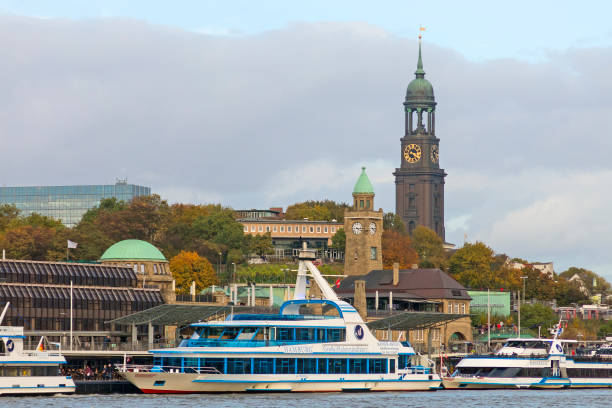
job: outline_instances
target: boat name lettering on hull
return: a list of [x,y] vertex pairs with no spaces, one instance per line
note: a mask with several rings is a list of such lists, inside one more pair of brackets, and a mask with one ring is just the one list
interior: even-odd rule
[[312,346],[303,346],[298,345],[294,346],[283,346],[283,351],[284,353],[297,354],[308,354],[313,352],[313,350]]

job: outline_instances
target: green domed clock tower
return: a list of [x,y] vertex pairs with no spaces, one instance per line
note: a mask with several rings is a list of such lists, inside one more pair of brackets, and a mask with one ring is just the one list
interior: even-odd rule
[[371,183],[365,171],[365,167],[362,167],[362,171],[353,189],[353,208],[346,209],[344,215],[344,228],[346,236],[345,259],[345,266],[344,271],[346,275],[364,275],[373,270],[382,269],[382,251],[383,209],[374,210],[374,198],[375,194]]
[[410,233],[418,225],[422,225],[434,230],[444,241],[445,237],[444,216],[444,181],[446,174],[439,164],[439,140],[436,136],[435,127],[435,111],[436,105],[433,88],[430,82],[426,79],[421,54],[421,39],[419,35],[419,50],[417,66],[415,77],[408,86],[404,103],[405,119],[405,132],[401,140],[401,166],[394,172],[396,188],[396,213],[403,221]]

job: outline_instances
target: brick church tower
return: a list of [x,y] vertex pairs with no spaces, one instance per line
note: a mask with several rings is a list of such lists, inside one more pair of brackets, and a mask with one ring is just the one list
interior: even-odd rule
[[382,269],[382,250],[383,210],[374,211],[374,191],[371,183],[365,171],[365,167],[362,167],[362,172],[353,190],[353,207],[344,211],[344,228],[346,236],[345,259],[345,266],[344,271],[346,275],[364,275],[375,269]]
[[432,85],[425,77],[421,53],[421,38],[419,35],[419,50],[417,68],[414,78],[408,86],[404,103],[405,119],[405,132],[401,140],[401,166],[394,171],[396,190],[396,214],[401,218],[410,233],[418,225],[422,225],[434,230],[444,241],[445,237],[444,216],[444,186],[446,173],[439,165],[439,140],[436,136],[435,129],[435,110],[436,104]]

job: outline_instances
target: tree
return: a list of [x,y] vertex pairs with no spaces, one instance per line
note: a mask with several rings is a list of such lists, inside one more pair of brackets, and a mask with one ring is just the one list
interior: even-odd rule
[[245,236],[245,238],[248,237],[248,244],[249,252],[257,254],[259,256],[263,256],[269,254],[273,252],[273,248],[271,235],[269,232],[261,235]]
[[176,281],[176,292],[182,294],[188,294],[192,282],[196,281],[196,293],[214,284],[218,281],[211,263],[206,259],[193,252],[182,251],[170,260],[170,269],[173,277]]
[[435,268],[446,269],[446,258],[443,240],[432,230],[424,226],[418,225],[413,231],[411,236],[412,240],[412,246],[418,255],[420,261],[418,265],[422,268]]
[[558,317],[554,310],[549,307],[537,303],[535,304],[526,304],[521,306],[521,324],[523,328],[531,328],[537,330],[537,326],[541,326],[543,330],[551,327],[558,322]]
[[382,252],[383,268],[393,268],[393,263],[397,262],[400,264],[400,268],[409,268],[418,262],[418,256],[412,247],[410,237],[406,235],[402,235],[394,231],[384,231],[382,237]]
[[332,238],[332,245],[331,247],[335,250],[342,251],[340,252],[345,252],[346,246],[346,234],[343,228],[339,228]]
[[493,288],[497,286],[495,280],[491,267],[493,260],[493,250],[480,241],[473,244],[467,243],[461,248],[457,250],[449,260],[448,270],[451,275],[464,286],[475,289],[482,288]]
[[207,216],[199,216],[192,222],[192,227],[196,237],[213,242],[221,246],[224,250],[241,248],[244,234],[242,225],[234,217],[234,211],[228,208],[223,208],[219,206]]
[[578,304],[582,304],[586,303],[589,299],[588,295],[582,291],[578,283],[567,280],[565,277],[558,276],[558,281],[556,286],[555,297],[559,306],[568,306],[575,303]]
[[587,290],[589,295],[593,295],[597,293],[605,294],[609,293],[611,287],[609,283],[602,277],[595,273],[589,270],[582,268],[574,267],[570,267],[569,269],[561,273],[559,276],[568,280],[577,275],[581,279],[582,283]]
[[310,220],[329,221],[336,220],[339,222],[343,222],[344,213],[345,209],[349,208],[349,205],[345,203],[337,203],[331,200],[326,200],[322,201],[308,201],[291,205],[287,209],[285,215],[285,219],[292,220],[300,220],[307,217]]
[[19,218],[20,211],[17,207],[13,205],[4,204],[0,206],[0,232],[5,231],[9,225]]
[[383,231],[394,231],[400,234],[406,234],[406,229],[405,225],[402,220],[397,214],[393,213],[386,213],[383,217]]

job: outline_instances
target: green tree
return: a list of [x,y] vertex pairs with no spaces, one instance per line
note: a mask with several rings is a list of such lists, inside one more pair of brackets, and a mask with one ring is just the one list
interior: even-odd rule
[[579,286],[576,282],[572,282],[563,277],[559,276],[556,286],[555,297],[559,306],[568,306],[575,303],[578,304],[582,304],[587,303],[589,299],[588,295],[582,292]]
[[446,258],[443,240],[432,230],[424,226],[417,226],[413,231],[411,236],[412,242],[412,246],[418,255],[419,259],[419,266],[422,268],[435,268],[446,269]]
[[537,330],[537,326],[542,326],[543,331],[548,328],[551,327],[558,322],[558,317],[554,310],[549,307],[537,303],[535,304],[526,304],[521,306],[521,326],[524,328],[529,328]]
[[4,205],[0,205],[0,232],[5,231],[9,225],[19,218],[20,210],[18,210],[16,206],[7,204],[2,204]]
[[475,243],[467,243],[453,254],[449,260],[448,267],[448,272],[458,281],[466,287],[475,289],[494,288],[497,286],[491,266],[493,262],[493,250],[480,241]]
[[390,212],[383,215],[383,231],[394,231],[400,234],[406,234],[406,229],[405,225],[400,217],[396,214]]
[[249,252],[257,254],[258,256],[262,256],[270,254],[273,252],[273,248],[271,235],[269,232],[261,235],[246,236],[244,237],[248,237],[248,244]]
[[611,286],[604,278],[597,274],[592,271],[582,268],[574,267],[570,267],[569,269],[561,273],[559,276],[568,280],[577,275],[580,279],[584,285],[590,295],[595,295],[593,294],[600,293],[605,294],[610,293]]
[[233,249],[237,249],[241,248],[244,234],[242,225],[234,217],[234,211],[228,208],[223,208],[219,207],[212,212],[207,216],[200,216],[194,220],[192,227],[196,237],[213,242],[221,246],[224,250]]
[[331,247],[335,250],[345,252],[346,246],[346,234],[343,228],[339,228],[336,233],[332,236],[332,243]]
[[194,252],[182,251],[170,260],[170,268],[172,275],[176,282],[176,292],[182,294],[188,294],[192,282],[196,281],[196,294],[203,289],[217,283],[217,278],[214,270],[211,264],[207,259],[200,256]]
[[339,222],[343,222],[344,213],[345,209],[349,208],[349,205],[345,203],[337,203],[331,200],[326,200],[322,201],[308,201],[291,205],[287,209],[285,215],[285,219],[292,220],[300,220],[307,217],[310,220],[329,221],[336,220]]

